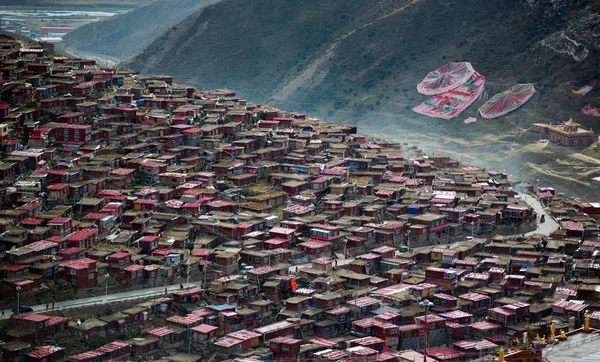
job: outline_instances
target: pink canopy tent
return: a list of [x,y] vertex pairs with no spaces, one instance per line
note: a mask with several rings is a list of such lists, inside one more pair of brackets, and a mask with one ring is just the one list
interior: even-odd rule
[[533,84],[528,83],[526,84],[517,84],[508,90],[495,95],[479,108],[479,112],[483,118],[490,119],[497,118],[515,110],[525,103],[536,93]]
[[480,97],[483,92],[486,78],[475,71],[472,76],[468,81],[454,85],[455,87],[432,97],[413,108],[415,112],[432,117],[446,119],[450,119],[458,116],[476,100]]
[[435,95],[449,90],[456,87],[470,79],[474,75],[475,71],[471,64],[467,62],[451,62],[434,71],[428,73],[421,83],[418,84],[417,89],[419,93],[427,95]]

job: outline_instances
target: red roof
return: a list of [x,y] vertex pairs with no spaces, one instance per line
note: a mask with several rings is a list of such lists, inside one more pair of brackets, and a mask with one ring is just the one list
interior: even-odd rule
[[37,359],[43,359],[57,352],[63,351],[65,349],[64,348],[57,346],[39,346],[33,351],[28,354],[28,356]]
[[83,116],[86,114],[82,112],[73,112],[75,113],[70,113],[64,114],[58,117],[59,119],[62,118],[69,118]]
[[143,265],[133,264],[128,266],[122,269],[125,271],[129,271],[133,272],[141,270],[144,270],[144,266]]
[[268,231],[274,233],[290,235],[295,233],[295,229],[290,228],[278,227],[274,227]]
[[483,330],[498,329],[503,328],[502,326],[497,324],[486,321],[481,321],[470,324],[470,327],[474,329]]
[[54,247],[58,247],[57,243],[46,240],[41,240],[27,245],[27,248],[39,251],[47,249]]
[[62,190],[68,188],[69,188],[69,184],[53,184],[48,186],[48,190]]
[[108,256],[107,259],[119,259],[124,258],[128,256],[131,256],[132,254],[128,252],[117,252]]
[[579,231],[583,232],[584,230],[583,224],[579,223],[580,222],[567,221],[563,221],[561,224],[563,229],[569,231]]
[[147,334],[159,337],[174,333],[173,332],[173,330],[163,327],[159,327],[149,330],[145,331],[144,334]]
[[[228,334],[227,336],[242,340],[248,340],[253,338],[257,338],[261,336],[262,335],[253,331],[245,330],[238,330],[240,331],[233,332]],[[226,312],[221,312],[224,313]]]
[[362,297],[357,299],[351,300],[347,302],[348,305],[352,305],[357,307],[361,307],[376,304],[380,302],[380,301],[374,298],[370,297]]
[[22,265],[16,264],[18,265],[13,265],[4,267],[1,269],[0,270],[7,271],[17,271],[21,270],[26,269],[30,266],[26,265]]
[[194,128],[191,128],[185,129],[181,132],[183,133],[201,133],[203,129],[195,127]]
[[337,345],[337,343],[333,341],[327,339],[321,338],[314,338],[308,341],[309,342],[315,344],[319,344],[328,347],[336,347]]
[[48,224],[64,224],[68,222],[73,219],[66,217],[62,217],[64,218],[55,218],[48,221]]
[[64,267],[68,267],[72,269],[87,269],[91,266],[89,265],[94,265],[98,262],[97,261],[92,259],[86,258],[70,261],[64,261],[59,264]]
[[227,347],[231,347],[235,345],[243,343],[242,342],[242,341],[238,339],[229,337],[227,337],[214,343],[215,346]]
[[[135,172],[135,169],[122,168],[118,168],[113,170],[109,173],[116,175],[127,175],[132,173]],[[117,195],[121,193],[119,191],[118,193],[114,193],[114,195]]]
[[28,219],[24,219],[21,223],[23,225],[39,225],[43,223],[44,221],[43,219],[31,218],[26,218]]
[[279,238],[273,238],[265,241],[263,242],[266,244],[278,245],[283,244],[288,242],[288,240],[287,239]]
[[491,348],[495,349],[499,346],[487,340],[483,340],[471,341],[464,340],[462,341],[458,341],[453,343],[453,345],[459,348],[467,350],[473,349],[478,351],[482,350],[493,349]]
[[436,358],[445,360],[452,359],[461,358],[465,356],[465,353],[456,350],[443,346],[428,348],[426,351],[427,355]]
[[37,323],[45,321],[51,319],[51,317],[46,315],[40,314],[28,314],[30,315],[25,315],[21,317],[21,319],[29,321],[32,321]]
[[85,216],[84,215],[84,219],[101,219],[107,216],[111,216],[109,214],[105,213],[90,213]]
[[588,305],[583,303],[585,302],[581,300],[566,300],[562,299],[552,304],[553,309],[554,308],[561,308],[568,311],[573,311],[578,312],[583,311],[586,307],[587,309]]
[[514,315],[516,311],[500,307],[496,307],[489,310],[498,314],[505,315]]
[[302,243],[298,244],[298,246],[307,248],[312,249],[316,249],[324,247],[334,245],[330,242],[325,241],[311,240],[313,241],[309,241]]
[[321,171],[320,170],[320,174],[325,175],[332,175],[341,176],[345,175],[348,171],[348,169],[347,168],[339,167],[331,167],[333,168],[328,168]]
[[78,241],[84,239],[86,239],[95,235],[98,233],[98,230],[94,228],[87,228],[68,235],[66,239],[69,241]]
[[201,324],[190,329],[193,329],[191,330],[201,333],[209,333],[211,332],[219,329],[218,327],[206,324]]

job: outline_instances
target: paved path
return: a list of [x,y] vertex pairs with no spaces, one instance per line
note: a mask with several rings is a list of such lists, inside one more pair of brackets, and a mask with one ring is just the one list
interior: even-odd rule
[[[106,304],[112,302],[134,299],[156,297],[161,296],[165,294],[165,286],[156,287],[111,294],[107,296],[101,295],[102,296],[84,298],[65,301],[56,302],[54,311],[58,311],[85,306],[100,304]],[[201,287],[201,281],[187,283],[183,282],[166,286],[169,293],[180,290],[180,283],[187,287]],[[30,306],[34,312],[46,312],[46,304]],[[309,268],[313,265],[310,263],[289,267],[290,272],[295,272],[296,268],[301,269]],[[338,266],[349,264],[355,258],[349,258],[342,260],[338,260]],[[10,317],[14,312],[10,309],[4,309],[4,317],[0,317],[0,319],[5,319]],[[231,275],[230,278],[236,278],[240,275]]]
[[[111,294],[107,296],[101,296],[77,299],[56,302],[55,307],[55,311],[65,310],[67,309],[98,304],[104,304],[112,302],[149,297],[156,297],[165,295],[165,286],[159,286],[161,287],[156,287]],[[166,286],[169,293],[180,290],[180,284],[191,287],[200,286],[201,282],[190,282],[189,285],[184,282]],[[46,304],[39,304],[41,305],[29,306],[36,312],[46,312]],[[4,313],[4,317],[0,317],[0,319],[5,319],[12,315],[13,311],[5,308]],[[52,307],[50,304],[50,311]]]
[[530,205],[539,216],[545,215],[545,222],[543,223],[538,222],[538,227],[536,230],[526,233],[526,236],[537,234],[541,234],[547,236],[557,229],[559,225],[554,219],[540,203],[535,197],[526,194],[520,193],[521,198]]

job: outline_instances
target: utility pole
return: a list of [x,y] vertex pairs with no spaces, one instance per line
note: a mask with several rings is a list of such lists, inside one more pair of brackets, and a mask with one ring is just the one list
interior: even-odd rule
[[20,292],[22,288],[20,286],[16,286],[17,296],[17,315],[20,315]]
[[427,358],[428,338],[428,333],[429,331],[427,318],[428,314],[428,310],[433,304],[427,299],[426,299],[419,303],[420,307],[424,309],[425,313],[424,317],[425,337],[424,341],[423,362],[427,362]]
[[190,326],[188,323],[188,354],[191,354],[192,338]]
[[190,270],[190,263],[188,258],[187,265],[187,273],[186,271],[187,276],[186,283],[189,289],[190,286],[189,284]]

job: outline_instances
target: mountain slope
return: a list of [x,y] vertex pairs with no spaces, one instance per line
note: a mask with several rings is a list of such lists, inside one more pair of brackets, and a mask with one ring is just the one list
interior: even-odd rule
[[545,85],[556,86],[560,81],[573,80],[573,74],[584,80],[597,72],[594,61],[598,60],[598,51],[593,46],[585,60],[578,62],[539,43],[566,27],[569,20],[567,15],[579,10],[575,17],[592,12],[589,1],[545,1],[501,0],[486,5],[476,0],[457,1],[417,0],[377,1],[309,0],[300,2],[291,0],[225,0],[192,15],[154,41],[127,65],[144,72],[166,72],[204,87],[233,87],[251,99],[269,100],[314,111],[333,101],[339,106],[350,104],[355,108],[376,108],[366,100],[383,95],[390,97],[394,89],[409,89],[398,98],[412,106],[418,97],[412,90],[425,74],[449,61],[470,61],[477,70],[488,77],[489,84],[500,86],[492,91],[500,91],[518,81],[533,81],[541,91]]
[[251,98],[260,99],[270,98],[273,86],[277,87],[287,81],[290,74],[297,74],[316,56],[325,50],[335,38],[405,4],[407,0],[383,0],[377,2],[378,6],[365,8],[365,1],[313,0],[299,1],[281,0],[225,0],[195,13],[164,34],[146,48],[143,53],[133,59],[129,65],[142,71],[155,71],[168,72],[202,86],[213,87],[220,85],[236,85],[241,92]]
[[[518,172],[533,155],[522,150],[523,144],[538,136],[521,137],[533,122],[565,121],[572,116],[586,127],[597,127],[597,119],[580,115],[580,109],[600,94],[597,89],[585,98],[571,94],[568,83],[578,86],[598,77],[600,38],[592,36],[598,29],[600,18],[585,18],[600,11],[600,0],[499,0],[491,2],[476,0],[356,0],[224,0],[190,16],[174,28],[166,32],[126,65],[146,73],[166,73],[202,88],[226,87],[238,90],[243,97],[260,102],[268,102],[290,110],[303,111],[332,120],[356,122],[372,134],[416,142],[430,151],[441,150],[480,164]],[[502,118],[465,125],[462,119],[475,114],[484,101],[478,100],[460,117],[448,121],[430,118],[414,113],[411,108],[427,98],[416,92],[416,85],[430,71],[450,61],[470,61],[476,70],[487,77],[486,88],[490,95],[506,90],[516,83],[533,82],[538,93],[523,108]],[[548,153],[540,162],[554,157]]]
[[219,0],[158,0],[128,12],[117,15],[103,21],[87,24],[66,35],[64,38],[68,47],[77,51],[101,54],[117,58],[126,59],[136,54],[165,31],[175,25],[187,16],[205,5],[214,3]]

